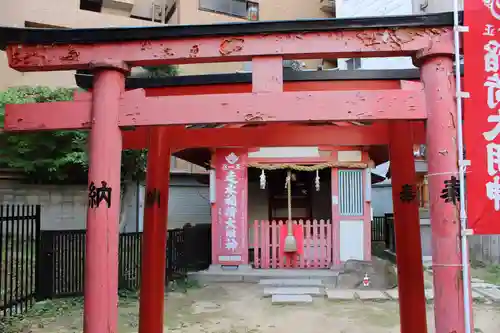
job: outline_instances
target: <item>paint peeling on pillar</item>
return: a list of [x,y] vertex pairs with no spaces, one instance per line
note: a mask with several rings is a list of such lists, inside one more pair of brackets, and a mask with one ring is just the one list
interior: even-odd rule
[[152,48],[152,44],[151,41],[143,41],[141,44],[141,51],[144,51]]
[[414,40],[416,36],[416,32],[408,29],[380,29],[372,31],[364,31],[355,35],[366,46],[372,46],[384,44],[389,45],[395,50],[401,50],[404,44],[408,43]]
[[68,51],[67,55],[59,57],[60,60],[63,61],[78,61],[80,56],[80,52],[76,51],[76,50],[73,46],[69,45],[68,47]]
[[232,53],[239,52],[243,50],[244,39],[240,38],[231,38],[227,39],[224,39],[221,43],[219,49],[219,53],[223,56],[231,55]]
[[200,50],[199,49],[199,45],[196,44],[192,46],[190,50],[189,57],[197,57],[197,54],[198,56]]
[[249,114],[245,114],[244,117],[245,122],[257,122],[268,121],[274,119],[275,119],[275,117],[269,116],[264,115],[266,114],[258,113],[254,114],[250,113]]
[[171,48],[165,48],[164,50],[163,48],[163,53],[168,56],[174,56],[175,54]]
[[11,56],[11,62],[13,66],[21,64],[29,64],[32,62],[36,61],[37,58],[39,65],[43,66],[42,65],[46,63],[47,63],[47,59],[45,55],[41,54],[38,54],[36,51],[30,52],[23,54],[22,53],[18,51],[14,51]]

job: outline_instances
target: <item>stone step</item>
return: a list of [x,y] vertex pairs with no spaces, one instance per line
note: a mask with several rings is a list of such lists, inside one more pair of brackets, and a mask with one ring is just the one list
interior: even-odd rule
[[311,295],[272,295],[272,304],[275,305],[297,304],[305,304],[312,303],[313,299]]
[[369,301],[381,301],[388,300],[390,299],[388,295],[383,292],[379,290],[357,290],[356,293],[358,296],[360,300]]
[[324,282],[320,279],[260,279],[259,284],[264,286],[285,287],[324,287]]
[[265,297],[270,297],[274,295],[307,295],[319,297],[325,295],[323,288],[313,287],[276,287],[274,288],[265,288],[263,292]]
[[351,301],[355,299],[356,295],[354,290],[340,289],[330,289],[332,290],[327,290],[327,296],[328,300],[339,301]]
[[500,289],[496,288],[474,288],[474,291],[479,294],[482,295],[492,301],[496,303],[500,303]]
[[327,290],[327,296],[328,300],[337,301],[351,301],[357,299],[364,301],[383,301],[390,300],[390,298],[387,294],[382,291],[378,290],[359,290],[337,289]]

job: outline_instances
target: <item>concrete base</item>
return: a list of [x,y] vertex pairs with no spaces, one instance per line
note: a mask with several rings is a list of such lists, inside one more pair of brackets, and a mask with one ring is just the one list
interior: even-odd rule
[[270,297],[276,295],[309,295],[315,297],[325,296],[325,293],[320,288],[314,287],[280,287],[276,288],[265,288],[263,292],[263,297]]
[[241,272],[248,272],[253,270],[252,266],[250,265],[227,266],[221,265],[217,265],[213,264],[209,266],[208,272],[232,272],[236,271]]
[[367,301],[379,301],[388,300],[389,298],[386,294],[379,290],[356,290],[356,294],[357,294],[360,300]]
[[328,269],[320,270],[322,269],[255,269],[247,267],[229,268],[218,265],[212,265],[208,270],[188,273],[189,278],[203,284],[207,283],[228,282],[240,282],[257,283],[263,279],[308,279],[321,280],[322,283],[332,286],[336,285],[339,273],[340,272]]
[[295,304],[308,304],[313,302],[312,296],[308,295],[273,295],[272,298],[272,304],[274,305]]
[[338,301],[351,301],[355,299],[356,295],[354,290],[347,290],[334,289],[330,290],[327,290],[327,297],[329,300]]
[[399,300],[399,294],[398,289],[390,289],[385,291],[388,296],[392,299],[395,300]]
[[260,285],[276,287],[324,287],[325,283],[321,279],[317,279],[309,278],[311,279],[305,278],[301,278],[289,279],[291,278],[281,279],[277,278],[273,279],[263,279],[259,281]]

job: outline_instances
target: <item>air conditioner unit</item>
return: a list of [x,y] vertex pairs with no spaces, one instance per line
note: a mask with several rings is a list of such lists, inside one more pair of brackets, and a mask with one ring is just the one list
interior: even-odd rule
[[129,12],[133,9],[134,4],[135,0],[101,0],[103,4],[104,7],[112,9],[121,10]]
[[165,0],[151,0],[147,1],[136,1],[131,12],[131,16],[158,21],[162,21],[166,13],[166,7],[167,5]]
[[162,4],[160,3],[164,1],[159,0],[161,1],[154,2],[152,6],[152,11],[154,19],[154,21],[158,21],[163,22],[164,18],[164,12],[166,11],[166,7],[165,3]]

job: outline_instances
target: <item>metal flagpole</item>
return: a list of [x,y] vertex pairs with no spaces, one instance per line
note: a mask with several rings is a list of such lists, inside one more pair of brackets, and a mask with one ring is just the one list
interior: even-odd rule
[[471,333],[471,299],[469,261],[469,253],[467,235],[468,235],[467,224],[467,216],[465,202],[465,170],[468,163],[464,160],[463,129],[463,109],[462,98],[464,97],[461,88],[461,75],[460,52],[460,32],[462,31],[459,20],[459,0],[453,0],[454,31],[455,63],[455,69],[457,105],[457,124],[458,155],[459,165],[460,203],[461,248],[462,256],[462,273],[464,300],[465,333]]

